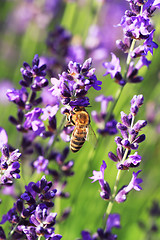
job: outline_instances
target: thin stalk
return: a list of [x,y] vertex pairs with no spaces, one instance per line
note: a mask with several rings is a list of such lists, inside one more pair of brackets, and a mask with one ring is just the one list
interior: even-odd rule
[[[118,170],[116,177],[116,178],[114,186],[112,195],[106,210],[106,217],[108,217],[108,216],[111,212],[113,207],[114,199],[115,198],[118,187],[118,186],[122,172],[122,170]],[[126,149],[122,160],[121,163],[123,164],[124,162],[127,158],[128,153],[129,149]],[[131,127],[129,128],[132,128],[134,123],[135,116],[132,116],[132,117]],[[129,137],[129,141],[131,137],[131,136],[130,134]]]
[[113,113],[114,110],[121,95],[122,91],[124,87],[125,86],[121,86],[118,90],[116,94],[115,99],[108,114],[107,113],[106,122],[109,121],[110,118]]
[[[124,77],[124,79],[127,79],[127,74],[130,63],[132,59],[131,56],[131,52],[133,51],[137,40],[135,39],[133,39],[130,47],[126,62],[126,69]],[[143,10],[143,6],[141,6],[140,15],[142,15]]]
[[50,145],[48,150],[47,155],[49,155],[54,146],[57,139],[60,133],[61,132],[65,122],[66,118],[66,116],[63,116],[62,120],[61,121],[60,125],[55,134],[54,137],[52,144]]

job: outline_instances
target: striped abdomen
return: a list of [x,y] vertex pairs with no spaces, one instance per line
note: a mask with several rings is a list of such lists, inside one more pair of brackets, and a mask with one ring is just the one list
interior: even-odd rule
[[72,134],[70,145],[70,148],[72,152],[76,152],[80,150],[80,149],[83,145],[86,140],[87,134],[87,128],[85,127],[80,127],[76,126]]

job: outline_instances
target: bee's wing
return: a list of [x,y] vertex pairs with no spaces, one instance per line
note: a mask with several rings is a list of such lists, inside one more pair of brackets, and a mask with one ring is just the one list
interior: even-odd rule
[[93,146],[95,148],[97,144],[97,138],[95,133],[91,125],[89,124],[87,127],[87,135],[86,140],[90,142]]

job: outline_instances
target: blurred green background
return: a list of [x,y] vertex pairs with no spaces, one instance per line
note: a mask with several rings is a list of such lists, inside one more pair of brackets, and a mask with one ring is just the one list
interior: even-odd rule
[[[113,31],[117,31],[112,26],[119,23],[120,19],[128,5],[126,1],[107,1],[105,7],[101,1],[92,0],[74,1],[56,1],[60,5],[57,12],[48,13],[44,8],[45,1],[1,0],[0,15],[0,82],[9,81],[16,88],[20,88],[18,83],[21,78],[20,68],[24,61],[30,63],[37,52],[40,56],[47,53],[46,42],[47,35],[49,30],[53,30],[56,25],[60,24],[68,30],[84,44],[91,24],[98,24],[106,30],[105,37],[109,38]],[[156,118],[142,130],[146,135],[146,139],[140,146],[138,151],[142,158],[141,166],[137,169],[143,169],[139,176],[143,178],[142,186],[143,190],[139,192],[133,190],[127,197],[127,201],[121,204],[115,203],[112,212],[121,214],[121,224],[122,228],[114,231],[118,236],[118,239],[125,239],[129,240],[136,239],[147,239],[147,232],[143,230],[139,227],[139,222],[144,222],[149,229],[154,220],[149,217],[149,210],[154,200],[160,202],[160,112],[160,49],[155,49],[153,57],[150,54],[149,58],[152,62],[148,70],[145,66],[140,72],[144,79],[143,83],[135,84],[127,84],[124,89],[114,111],[116,120],[120,121],[120,112],[123,111],[128,114],[130,107],[130,100],[134,95],[143,94],[145,101],[138,114],[137,119],[146,119],[151,103],[155,108]],[[117,171],[116,166],[108,157],[108,151],[116,152],[116,145],[114,141],[114,136],[107,136],[100,140],[95,151],[87,141],[83,148],[76,154],[70,153],[67,159],[74,159],[75,163],[74,167],[75,175],[68,180],[67,190],[70,194],[70,198],[58,201],[55,211],[61,212],[64,208],[70,206],[72,210],[68,219],[57,227],[56,232],[62,234],[64,240],[80,238],[80,232],[85,229],[89,230],[93,233],[103,225],[103,217],[107,207],[108,202],[101,199],[99,195],[100,188],[98,183],[91,183],[90,177],[93,170],[99,170],[102,160],[106,160],[107,166],[105,178],[113,188]],[[0,126],[6,129],[10,144],[17,148],[20,137],[13,126],[7,121],[10,114],[15,115],[16,107],[11,103],[4,102],[3,99],[0,103]],[[109,77],[103,77],[105,70],[93,58],[93,68],[95,64],[98,79],[102,80],[102,89],[98,94],[111,95],[114,97],[119,88]],[[0,217],[13,205],[13,200],[1,193],[2,204],[0,206]],[[152,19],[156,29],[155,36],[155,42],[159,43],[160,29],[160,13],[158,10]],[[132,170],[123,172],[119,187],[129,183],[132,175]],[[92,88],[89,93],[92,107],[88,109],[89,114],[93,109],[100,110],[99,103],[94,103],[95,92]],[[23,178],[20,182],[23,190],[23,184],[29,184],[30,178],[25,169]],[[112,48],[108,50],[118,54],[122,59],[122,64],[125,63],[121,52],[117,51],[115,43],[111,42]],[[119,9],[119,14],[116,19],[111,19],[112,11],[114,12],[114,5]],[[150,239],[160,239],[160,232],[152,235]],[[122,32],[117,28],[118,33],[117,38],[122,38]],[[110,61],[111,57],[109,51],[106,60]],[[92,126],[96,133],[96,127],[93,121]],[[61,143],[60,150],[67,144]],[[57,119],[59,124],[61,119]],[[158,219],[159,223],[160,228],[160,219]]]

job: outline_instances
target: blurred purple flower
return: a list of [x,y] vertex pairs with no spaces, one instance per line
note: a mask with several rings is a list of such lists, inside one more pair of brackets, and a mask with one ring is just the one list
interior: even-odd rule
[[100,95],[96,97],[95,100],[96,102],[100,102],[101,104],[101,108],[100,113],[96,112],[95,110],[91,112],[92,117],[94,121],[95,121],[99,128],[104,128],[105,123],[105,119],[107,115],[107,109],[109,102],[113,101],[113,97],[112,96],[108,96]]
[[144,44],[144,51],[146,56],[149,50],[153,56],[153,48],[157,49],[158,48],[158,44],[157,44],[151,40],[153,40],[153,34],[155,30],[156,29],[153,29],[150,34],[148,38],[145,40],[143,46]]
[[135,66],[135,68],[139,69],[138,70],[144,66],[150,67],[149,66],[151,63],[152,62],[148,60],[145,56],[141,56],[139,60]]
[[1,126],[0,129],[0,146],[1,150],[4,144],[5,146],[8,142],[8,137],[6,132],[5,129],[4,130]]
[[1,80],[0,83],[1,94],[0,95],[0,104],[7,105],[8,103],[8,99],[6,95],[8,89],[9,89],[13,88],[13,84],[8,80]]
[[115,240],[117,239],[117,235],[113,234],[112,233],[112,228],[118,228],[122,227],[120,225],[120,218],[119,214],[109,214],[106,224],[106,230],[104,230],[100,228],[98,229],[96,233],[94,233],[91,237],[91,234],[87,231],[83,231],[81,232],[82,238],[81,240],[99,240],[97,239],[106,240]]
[[107,226],[106,230],[107,232],[111,232],[111,231],[113,227],[118,228],[122,227],[120,225],[120,215],[118,214],[110,214],[108,217],[106,225]]
[[42,104],[45,106],[49,105],[52,106],[59,104],[58,103],[58,98],[56,96],[52,95],[50,91],[47,90],[49,89],[47,86],[45,89],[44,87],[41,93],[42,100]]
[[2,227],[0,225],[0,234],[1,240],[6,240],[6,236],[4,231]]
[[49,172],[47,168],[48,167],[48,163],[49,163],[48,159],[46,159],[42,156],[39,156],[36,161],[33,162],[33,166],[37,171],[37,173],[45,172],[43,173],[48,174]]
[[117,127],[116,129],[117,122],[113,117],[112,115],[109,120],[106,123],[107,114],[108,116],[107,110],[109,102],[113,101],[113,97],[111,96],[105,97],[107,96],[101,95],[100,95],[95,98],[96,103],[97,102],[100,102],[101,104],[101,110],[99,114],[96,110],[95,112],[95,110],[91,112],[92,117],[96,124],[97,124],[98,128],[98,133],[104,136],[107,134],[112,135],[117,133]]

